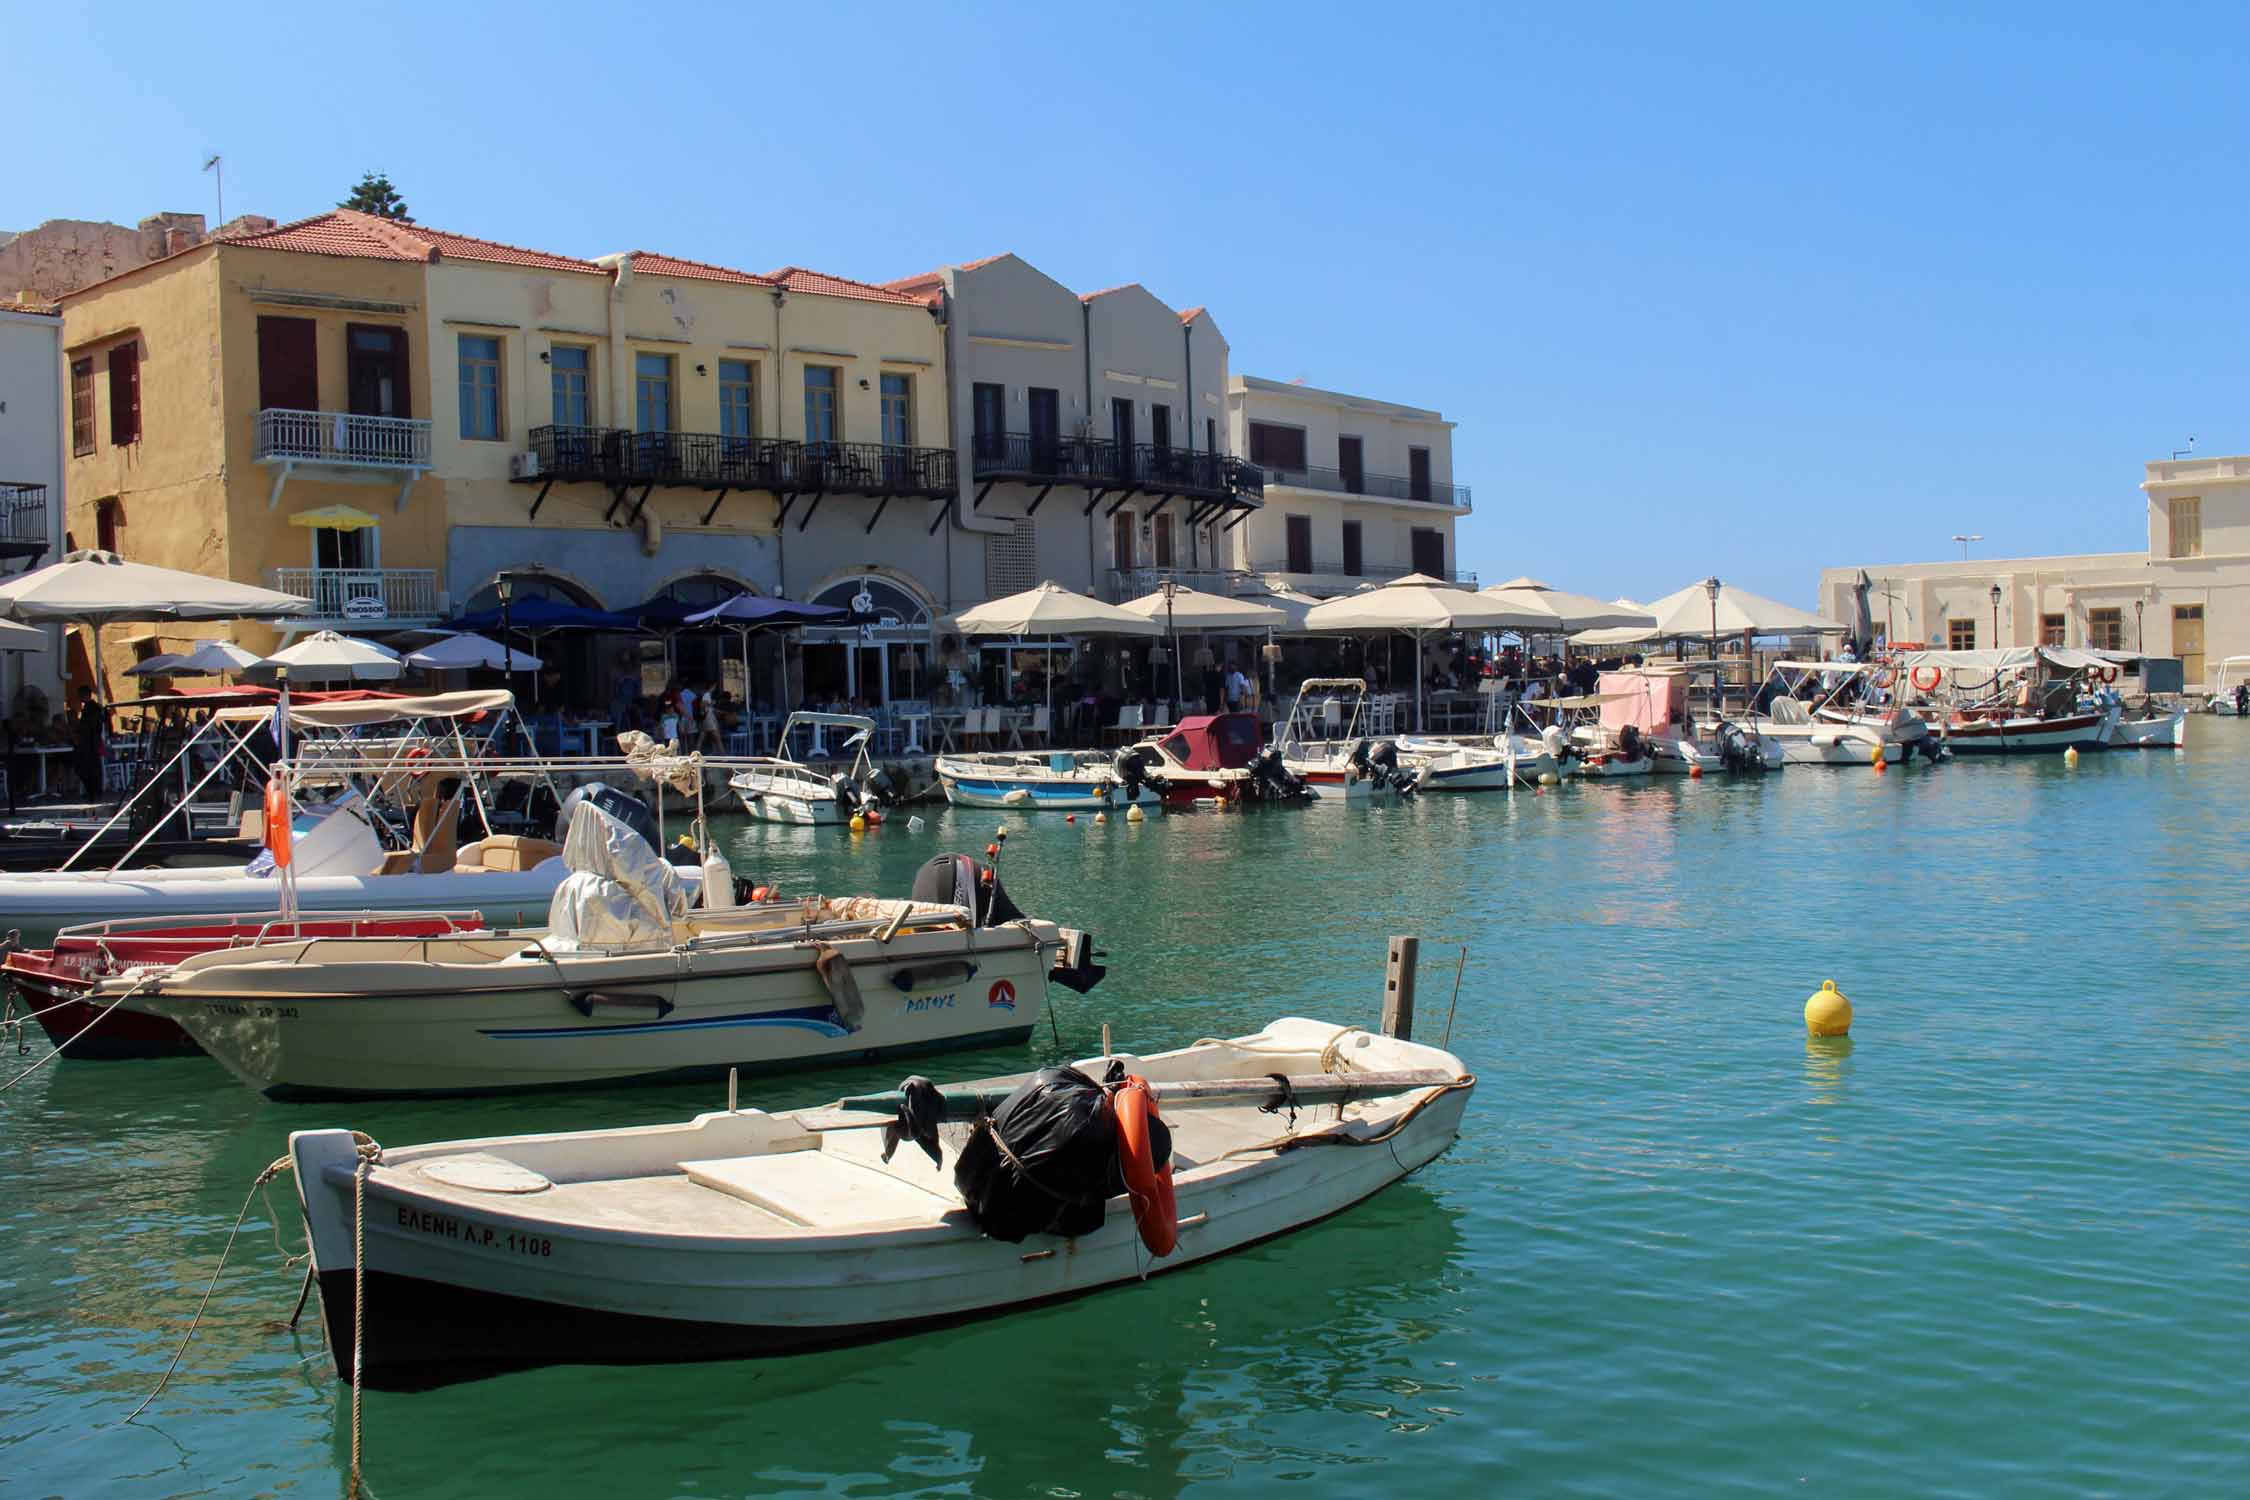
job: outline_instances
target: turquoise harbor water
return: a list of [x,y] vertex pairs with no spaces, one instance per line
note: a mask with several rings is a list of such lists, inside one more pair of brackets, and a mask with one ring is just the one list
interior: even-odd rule
[[[2250,1491],[2250,1021],[2240,920],[2250,908],[2250,725],[2198,719],[2187,752],[1782,775],[1113,824],[1016,819],[1003,876],[1025,908],[1098,931],[1115,967],[1091,997],[1060,996],[1061,1053],[1094,1051],[1102,1021],[1151,1050],[1298,1012],[1373,1023],[1386,932],[1426,936],[1419,1035],[1442,1035],[1458,947],[1469,947],[1452,1042],[1482,1078],[1460,1144],[1434,1167],[1338,1220],[1234,1258],[1060,1308],[856,1351],[760,1363],[542,1371],[366,1403],[368,1477],[377,1496],[1130,1496],[1307,1494],[2240,1495]],[[256,1210],[177,1379],[136,1426],[116,1425],[161,1374],[254,1175],[298,1125],[352,1124],[389,1141],[673,1118],[721,1103],[716,1087],[350,1107],[264,1104],[201,1061],[73,1066],[67,1059],[0,1101],[0,1495],[46,1497],[339,1494],[349,1413],[311,1313],[294,1335],[272,1222]],[[985,843],[994,818],[934,812],[924,834],[738,828],[735,859],[788,889],[901,891],[931,852]],[[899,1065],[746,1084],[746,1103],[792,1105],[896,1081]],[[1849,1044],[1807,1043],[1801,1002],[1831,976],[1859,1009]],[[1031,1048],[950,1059],[940,1073],[996,1071],[1057,1053],[1044,1027]]]

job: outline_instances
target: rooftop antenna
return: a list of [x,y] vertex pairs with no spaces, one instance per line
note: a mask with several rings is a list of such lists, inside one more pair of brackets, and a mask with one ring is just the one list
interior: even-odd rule
[[1968,560],[1968,551],[1970,543],[1981,542],[1985,538],[1980,534],[1954,534],[1950,539],[1962,545],[1964,562]]
[[2192,456],[2196,439],[2194,435],[2189,436],[2186,448],[2179,450],[2174,450],[2171,456],[2175,461],[2188,456]]
[[223,199],[223,179],[222,158],[220,154],[212,153],[202,164],[202,170],[214,175],[217,198],[217,219],[213,226],[214,230],[225,223]]

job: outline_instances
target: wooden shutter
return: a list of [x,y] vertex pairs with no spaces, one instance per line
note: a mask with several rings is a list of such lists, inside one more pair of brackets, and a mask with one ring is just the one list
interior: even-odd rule
[[141,432],[137,342],[128,342],[112,348],[109,354],[109,381],[111,442],[115,445],[127,445],[138,441]]
[[316,326],[312,319],[262,316],[258,320],[259,408],[264,409],[315,411],[319,409]]
[[1288,516],[1285,525],[1287,560],[1286,571],[1297,574],[1308,574],[1313,571],[1310,517],[1304,516]]

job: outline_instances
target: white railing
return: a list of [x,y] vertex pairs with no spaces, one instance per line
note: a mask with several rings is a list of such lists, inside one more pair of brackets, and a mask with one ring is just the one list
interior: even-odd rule
[[278,460],[385,469],[429,469],[431,462],[431,423],[427,420],[271,408],[258,411],[255,456],[261,462]]
[[449,611],[432,569],[335,569],[275,568],[275,586],[283,592],[312,599],[314,606],[311,617],[324,621],[352,623],[413,621],[441,618]]

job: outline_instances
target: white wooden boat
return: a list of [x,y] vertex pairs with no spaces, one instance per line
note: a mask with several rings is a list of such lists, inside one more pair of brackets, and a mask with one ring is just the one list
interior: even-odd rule
[[[868,749],[876,724],[864,716],[800,711],[787,718],[773,756],[753,757],[728,779],[748,815],[759,820],[804,825],[847,824],[854,814],[879,809],[890,800],[887,777],[872,765]],[[797,747],[816,760],[841,754],[851,758],[847,772],[826,773],[794,758]]]
[[2184,744],[2187,709],[2183,704],[2166,709],[2152,704],[2137,710],[2127,709],[2113,727],[2106,747],[2120,749],[2159,748],[2181,748]]
[[1036,751],[941,755],[933,766],[949,803],[955,806],[1016,810],[1089,811],[1156,803],[1160,797],[1144,778],[1138,757],[1122,765],[1118,756],[1100,751]]
[[1512,737],[1501,736],[1502,744],[1461,742],[1437,738],[1410,736],[1400,738],[1396,744],[1403,764],[1413,772],[1417,791],[1463,791],[1508,789],[1519,781],[1530,783],[1537,780],[1536,756],[1520,765],[1512,749]]
[[[1867,703],[1866,693],[1887,691],[1873,685],[1879,676],[1897,676],[1895,668],[1875,663],[1783,660],[1774,663],[1767,684],[1757,697],[1768,705],[1734,721],[1780,747],[1786,764],[1870,766],[1879,754],[1886,763],[1902,763],[1931,735],[1930,725],[1909,707]],[[1810,689],[1809,701],[1796,695]]]
[[2250,656],[2238,655],[2223,658],[2218,662],[2205,703],[2207,710],[2215,715],[2250,717]]
[[[434,1385],[510,1366],[558,1362],[656,1362],[767,1354],[866,1342],[1165,1275],[1339,1213],[1435,1158],[1454,1141],[1473,1079],[1442,1049],[1293,1017],[1251,1036],[1118,1060],[1163,1097],[1200,1081],[1258,1079],[1259,1092],[1160,1106],[1171,1135],[1177,1248],[1159,1260],[1144,1244],[1129,1197],[1109,1199],[1100,1229],[1068,1240],[1036,1234],[1017,1244],[980,1234],[956,1188],[952,1170],[973,1126],[943,1125],[941,1165],[908,1144],[883,1161],[881,1118],[832,1110],[716,1112],[685,1123],[366,1149],[345,1129],[296,1131],[289,1146],[338,1373],[376,1387]],[[1273,1093],[1261,1075],[1365,1077],[1370,1093],[1331,1107],[1263,1112]],[[364,1305],[365,1341],[355,1341],[354,1304]],[[1332,1136],[1359,1143],[1291,1149]],[[1079,1065],[1098,1079],[1109,1058]]]

